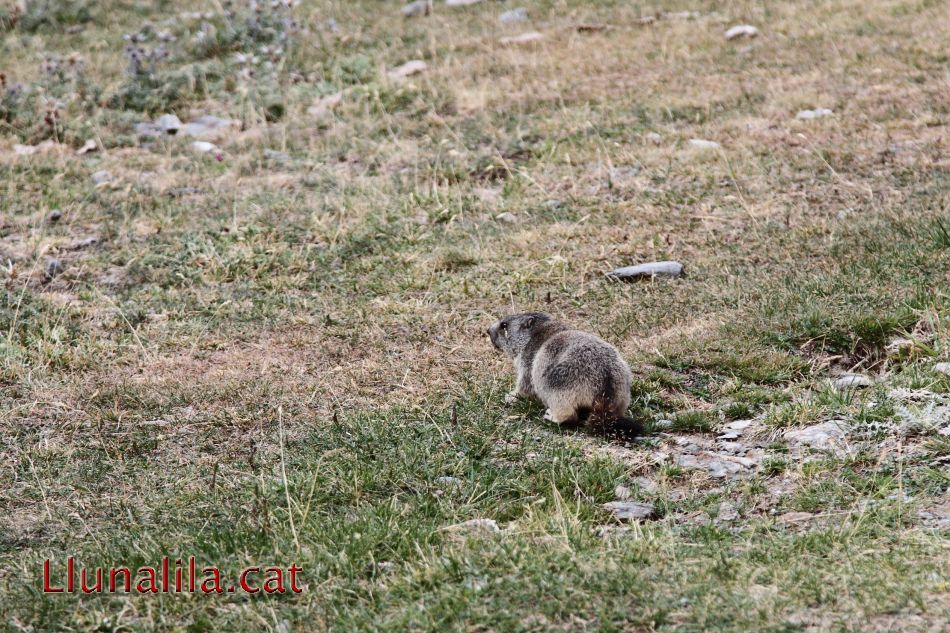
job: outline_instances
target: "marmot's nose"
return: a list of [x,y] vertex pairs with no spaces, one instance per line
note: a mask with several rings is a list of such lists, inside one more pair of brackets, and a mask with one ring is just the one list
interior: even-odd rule
[[492,333],[491,328],[488,328],[486,331],[486,336],[487,334],[490,338]]

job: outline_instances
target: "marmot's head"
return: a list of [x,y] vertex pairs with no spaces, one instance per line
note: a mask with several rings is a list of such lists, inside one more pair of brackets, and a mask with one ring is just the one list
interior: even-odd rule
[[532,312],[507,316],[494,324],[487,331],[493,345],[511,358],[515,358],[524,350],[532,336],[533,332],[542,324],[552,321],[552,317],[548,314],[540,312]]

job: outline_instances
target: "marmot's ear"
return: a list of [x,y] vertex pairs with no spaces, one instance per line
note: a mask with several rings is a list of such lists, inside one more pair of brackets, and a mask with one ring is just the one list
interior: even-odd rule
[[535,322],[535,317],[528,317],[524,323],[524,328],[526,329],[530,329],[533,325]]

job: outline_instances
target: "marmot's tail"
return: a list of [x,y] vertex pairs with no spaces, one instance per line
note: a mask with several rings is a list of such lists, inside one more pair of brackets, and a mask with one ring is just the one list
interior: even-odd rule
[[640,422],[630,417],[620,417],[608,423],[603,429],[604,433],[608,438],[623,441],[630,441],[643,433],[643,427]]
[[583,408],[578,410],[578,423],[585,423],[592,432],[612,440],[623,441],[630,441],[643,433],[643,425],[638,421],[628,416],[615,417],[616,413],[606,411],[604,405],[596,406],[592,408]]

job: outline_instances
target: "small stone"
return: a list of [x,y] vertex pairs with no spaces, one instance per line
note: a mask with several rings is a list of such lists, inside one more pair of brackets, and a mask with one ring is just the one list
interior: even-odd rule
[[649,494],[656,493],[659,489],[657,483],[645,477],[637,477],[631,482],[634,484],[643,492]]
[[51,279],[63,272],[63,266],[59,259],[53,258],[47,258],[45,264],[44,271],[47,279]]
[[704,139],[693,138],[688,141],[689,146],[697,149],[706,150],[718,149],[722,146],[718,142]]
[[503,24],[513,24],[526,21],[528,20],[528,15],[526,9],[522,7],[518,7],[504,12],[499,17],[499,21]]
[[662,144],[663,140],[662,136],[656,132],[648,132],[644,137],[644,139],[658,146]]
[[834,387],[840,390],[844,390],[867,387],[871,386],[872,383],[870,379],[866,376],[858,374],[846,374],[834,380]]
[[833,113],[832,109],[822,108],[818,108],[813,110],[802,110],[797,113],[796,118],[802,120],[809,120],[832,115]]
[[946,375],[950,375],[950,363],[946,362],[940,362],[942,363],[937,363],[933,366],[933,370]]
[[134,127],[134,131],[140,136],[149,138],[158,136],[161,134],[161,130],[153,123],[149,122],[139,122]]
[[85,154],[98,151],[98,145],[94,139],[90,139],[85,142],[83,146],[76,150],[77,155],[85,155]]
[[389,78],[394,79],[403,79],[420,73],[426,70],[428,66],[426,62],[421,60],[411,60],[389,71],[388,74]]
[[455,477],[449,476],[441,476],[435,479],[435,483],[446,486],[457,486],[463,484],[462,480]]
[[175,114],[164,114],[155,121],[155,126],[164,133],[170,135],[176,135],[183,125],[180,120]]
[[474,533],[497,533],[501,531],[494,519],[476,518],[457,524],[448,527],[449,530],[456,531]]
[[212,139],[219,139],[224,135],[229,132],[240,128],[241,124],[240,120],[236,119],[227,119],[211,115],[202,115],[181,127],[182,134],[197,138]]
[[279,151],[270,149],[265,149],[263,153],[266,158],[280,162],[284,162],[289,160],[290,156],[284,152]]
[[756,27],[749,25],[737,25],[728,29],[725,33],[725,37],[727,40],[731,40],[743,37],[755,38],[759,32]]
[[784,439],[791,444],[800,446],[804,445],[817,450],[827,450],[839,455],[846,449],[846,437],[847,427],[843,421],[836,421],[831,421],[811,426],[803,429],[786,431],[783,435]]
[[664,430],[669,429],[673,427],[673,421],[668,419],[661,419],[656,421],[653,425],[655,429],[660,430]]
[[629,501],[616,501],[605,503],[602,507],[613,512],[615,517],[621,521],[633,521],[645,519],[652,517],[655,512],[655,507],[652,503]]
[[52,209],[49,213],[46,218],[49,223],[55,223],[59,221],[62,217],[62,213],[60,209],[56,208],[57,209]]
[[738,511],[734,504],[727,500],[720,503],[716,519],[717,522],[728,522],[735,521],[739,516]]
[[713,460],[707,463],[706,468],[713,478],[723,478],[740,473],[743,469],[741,465],[735,462],[728,461]]
[[660,261],[619,268],[607,273],[610,278],[635,280],[636,279],[652,279],[656,277],[676,277],[683,274],[683,265],[675,261]]
[[407,18],[411,17],[426,16],[430,14],[432,9],[432,5],[431,0],[416,0],[404,6],[401,10],[401,14]]
[[483,0],[446,0],[446,6],[451,7],[461,7],[473,5],[478,3]]
[[614,493],[618,500],[625,501],[631,499],[633,495],[633,493],[631,489],[623,485],[619,485],[615,487]]
[[532,31],[513,36],[499,38],[499,43],[503,45],[517,45],[534,43],[543,39],[543,34],[536,31]]
[[100,170],[92,174],[91,178],[95,186],[97,186],[105,184],[113,180],[113,175],[109,172],[104,170]]
[[496,217],[495,215],[495,220],[502,223],[510,224],[514,224],[518,223],[518,218],[513,214],[509,212],[499,213]]
[[205,141],[194,141],[192,144],[192,148],[201,153],[205,153],[213,151],[218,150],[218,148],[215,144]]
[[546,201],[541,205],[546,209],[551,210],[556,210],[561,208],[565,205],[561,200],[555,199],[551,199]]

